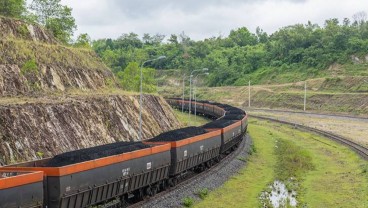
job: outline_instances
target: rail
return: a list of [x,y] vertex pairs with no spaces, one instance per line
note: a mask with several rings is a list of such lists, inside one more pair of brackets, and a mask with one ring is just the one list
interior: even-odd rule
[[360,155],[363,159],[368,160],[368,148],[365,147],[339,135],[334,134],[330,132],[329,132],[303,125],[285,121],[267,117],[250,115],[251,117],[259,119],[267,120],[284,124],[293,126],[297,128],[313,132],[326,137],[330,139],[338,142],[346,146],[347,146]]

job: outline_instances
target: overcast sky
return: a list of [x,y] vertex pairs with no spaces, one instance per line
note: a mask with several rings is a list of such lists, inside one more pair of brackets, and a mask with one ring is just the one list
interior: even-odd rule
[[92,39],[105,38],[118,38],[121,34],[132,32],[139,34],[140,36],[144,33],[154,34],[159,33],[168,36],[171,34],[180,34],[183,30],[191,39],[198,40],[220,35],[227,36],[230,30],[246,26],[251,32],[255,32],[255,28],[259,25],[265,32],[271,33],[282,27],[299,23],[306,24],[309,20],[322,26],[325,19],[338,18],[341,20],[346,17],[351,19],[354,14],[361,11],[368,12],[368,0],[62,0],[62,3],[73,8],[73,15],[76,19],[78,30],[75,34],[84,33],[88,33]]

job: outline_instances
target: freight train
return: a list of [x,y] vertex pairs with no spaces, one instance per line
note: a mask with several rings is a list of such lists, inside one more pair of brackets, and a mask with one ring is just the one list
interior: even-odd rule
[[[0,208],[30,207],[67,208],[91,207],[103,204],[106,207],[123,207],[127,201],[139,200],[147,196],[153,196],[158,192],[174,186],[189,172],[200,172],[220,161],[222,157],[235,149],[244,137],[247,130],[247,114],[243,110],[227,105],[205,101],[198,101],[194,104],[198,114],[218,119],[199,127],[189,127],[167,132],[142,142],[120,142],[64,153],[50,158],[3,167],[0,167]],[[173,99],[166,99],[172,107],[189,111],[190,100]]]

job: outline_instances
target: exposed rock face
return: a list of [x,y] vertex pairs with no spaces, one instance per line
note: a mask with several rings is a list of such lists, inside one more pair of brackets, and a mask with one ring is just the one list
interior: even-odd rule
[[47,31],[39,27],[41,26],[28,24],[20,20],[5,18],[0,17],[0,39],[6,38],[7,37],[11,37],[20,39],[24,39],[34,41],[38,41],[50,44],[56,44],[57,42],[53,36]]
[[51,91],[65,91],[69,89],[96,89],[108,87],[115,87],[116,83],[113,74],[110,69],[105,66],[91,49],[67,47],[58,44],[51,34],[36,25],[30,25],[18,20],[9,19],[0,17],[0,95],[5,96],[11,96],[41,94],[46,94]]
[[[0,154],[0,165],[9,164],[17,162],[38,159],[42,156],[47,157],[60,153],[78,149],[120,141],[133,141],[138,139],[139,121],[139,96],[125,96],[118,95],[79,99],[57,104],[29,104],[5,106],[0,107]],[[144,139],[150,138],[160,133],[181,127],[170,108],[164,99],[149,95],[144,96],[143,125],[143,135]]]
[[[137,96],[119,95],[124,93],[116,83],[114,75],[109,68],[104,65],[93,51],[89,49],[68,47],[61,45],[53,38],[51,34],[36,25],[30,25],[22,21],[0,17],[0,104],[0,146],[0,166],[8,164],[48,157],[64,152],[120,141],[130,141],[138,139],[139,122],[139,105]],[[162,98],[148,95],[144,97],[143,124],[143,138],[150,138],[162,132],[181,127],[167,103]],[[97,90],[100,95],[93,95]],[[62,98],[56,96],[63,94]],[[109,94],[101,94],[102,91]],[[118,95],[112,95],[111,91]]]
[[110,82],[114,83],[114,77],[110,71],[96,70],[92,70],[85,68],[75,69],[77,68],[64,68],[57,65],[51,66],[46,66],[44,65],[40,66],[40,71],[32,73],[22,73],[20,67],[16,65],[5,64],[5,65],[0,64],[0,96],[5,96],[28,95],[44,93],[48,91],[64,91],[67,89],[97,89],[107,87],[109,81]]

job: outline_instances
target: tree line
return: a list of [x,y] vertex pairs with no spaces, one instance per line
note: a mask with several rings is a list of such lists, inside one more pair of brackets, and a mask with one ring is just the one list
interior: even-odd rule
[[158,69],[181,69],[185,72],[201,68],[209,68],[211,73],[207,80],[209,86],[237,85],[245,85],[248,81],[249,74],[264,69],[277,70],[281,72],[289,70],[297,70],[311,73],[311,77],[317,71],[325,69],[332,64],[337,63],[343,64],[349,62],[352,55],[362,56],[368,54],[368,27],[367,16],[365,12],[360,12],[354,15],[352,19],[346,18],[341,21],[335,18],[326,20],[323,26],[309,22],[305,24],[300,24],[284,27],[269,35],[258,27],[254,34],[244,27],[232,30],[228,36],[211,37],[204,40],[194,41],[183,32],[179,35],[173,34],[166,38],[161,34],[145,34],[140,38],[136,33],[126,33],[115,39],[102,39],[93,41],[93,48],[106,64],[111,67],[114,72],[122,77],[127,66],[131,63],[140,63],[144,60],[162,55],[167,57],[165,61],[155,62],[146,64],[150,67]]
[[[74,32],[77,28],[74,17],[72,15],[72,8],[61,4],[61,0],[34,0],[27,6],[27,0],[0,0],[0,15],[2,16],[20,19],[24,20],[31,23],[37,23],[43,26],[53,34],[61,43],[66,44],[71,44]],[[77,38],[81,41],[76,41],[76,44],[85,45],[84,42],[89,39],[85,34]]]
[[71,44],[77,47],[92,47],[101,58],[113,71],[121,81],[122,85],[128,90],[136,90],[139,79],[138,69],[140,64],[144,61],[158,56],[165,55],[167,59],[148,63],[144,70],[146,87],[146,91],[155,91],[154,70],[151,69],[181,69],[183,73],[189,73],[192,69],[210,68],[210,74],[207,78],[208,86],[239,85],[244,85],[248,82],[250,74],[262,71],[277,71],[281,74],[285,71],[298,71],[312,75],[325,69],[332,64],[337,63],[343,64],[351,61],[351,55],[364,56],[368,54],[368,29],[367,14],[363,12],[356,13],[352,18],[345,18],[341,21],[335,18],[326,20],[323,26],[309,22],[305,24],[298,24],[281,28],[272,34],[268,34],[258,27],[254,33],[243,27],[232,30],[228,36],[211,37],[206,39],[197,41],[193,40],[183,32],[179,34],[172,34],[168,37],[161,34],[145,34],[141,37],[133,32],[123,34],[117,39],[108,38],[92,41],[87,33],[79,35],[76,41],[72,40],[73,34],[77,27],[70,7],[62,5],[60,0],[33,0],[30,5],[26,6],[26,0],[0,0],[0,15],[21,19],[42,25],[53,33],[55,37],[65,44]]

